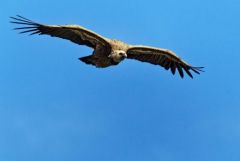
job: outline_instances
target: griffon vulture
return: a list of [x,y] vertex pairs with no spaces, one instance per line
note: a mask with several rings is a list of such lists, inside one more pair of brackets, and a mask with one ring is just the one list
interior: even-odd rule
[[53,37],[57,37],[69,40],[77,44],[81,45],[85,45],[94,49],[93,53],[91,55],[79,58],[79,59],[87,64],[90,64],[101,68],[119,64],[119,63],[125,59],[133,59],[138,60],[142,62],[147,62],[152,64],[161,66],[167,70],[171,70],[172,74],[175,74],[177,68],[179,73],[182,78],[184,77],[184,70],[192,79],[193,77],[190,71],[192,71],[198,74],[201,72],[203,67],[194,67],[185,62],[173,52],[169,50],[165,49],[139,45],[130,45],[118,40],[110,39],[104,37],[96,33],[78,25],[46,25],[35,22],[21,16],[17,15],[16,17],[9,17],[12,19],[11,23],[13,23],[26,26],[15,28],[13,29],[22,31],[19,33],[30,33],[30,35],[38,34],[41,35],[49,35]]

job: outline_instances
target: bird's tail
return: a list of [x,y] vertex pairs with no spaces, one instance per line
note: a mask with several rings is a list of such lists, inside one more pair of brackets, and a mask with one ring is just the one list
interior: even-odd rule
[[79,58],[79,60],[80,60],[85,63],[88,64],[96,66],[95,59],[91,56],[93,55],[88,55],[90,56],[87,56]]

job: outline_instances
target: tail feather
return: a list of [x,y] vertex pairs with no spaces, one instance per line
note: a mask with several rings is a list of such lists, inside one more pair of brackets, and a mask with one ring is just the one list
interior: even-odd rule
[[79,58],[79,60],[80,60],[85,63],[88,64],[90,64],[96,66],[94,59],[91,55],[89,56],[87,56]]
[[79,60],[80,60],[85,63],[91,65],[92,65],[98,68],[103,68],[108,67],[112,65],[116,65],[114,64],[112,64],[110,60],[105,58],[100,59],[100,58],[93,56],[95,55],[90,55],[88,56],[87,56],[79,58]]

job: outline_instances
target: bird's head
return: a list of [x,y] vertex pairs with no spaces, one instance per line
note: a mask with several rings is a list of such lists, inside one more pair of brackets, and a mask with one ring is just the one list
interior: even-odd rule
[[110,58],[114,59],[112,60],[116,62],[120,62],[126,58],[127,56],[126,52],[122,50],[113,50],[109,56],[109,58]]

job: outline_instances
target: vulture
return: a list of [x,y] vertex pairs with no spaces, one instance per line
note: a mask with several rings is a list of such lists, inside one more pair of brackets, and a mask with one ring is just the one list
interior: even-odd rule
[[158,65],[170,71],[174,75],[177,70],[181,78],[183,78],[185,73],[193,79],[192,72],[199,74],[203,71],[202,68],[204,67],[196,67],[192,66],[184,61],[172,51],[167,49],[153,47],[140,45],[131,45],[118,40],[106,38],[96,33],[81,26],[77,25],[47,25],[35,22],[19,15],[11,18],[10,22],[16,24],[23,25],[13,29],[20,30],[20,33],[28,33],[31,35],[37,34],[40,35],[49,35],[53,37],[56,37],[69,40],[79,45],[85,45],[93,49],[93,54],[79,58],[79,60],[87,64],[92,65],[96,67],[103,68],[115,65],[117,65],[121,62],[126,59],[132,59],[137,60],[142,62],[146,62],[154,65]]

